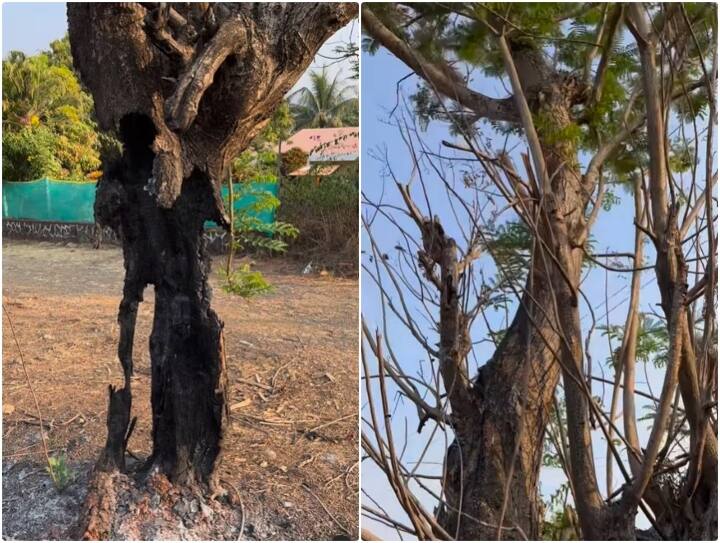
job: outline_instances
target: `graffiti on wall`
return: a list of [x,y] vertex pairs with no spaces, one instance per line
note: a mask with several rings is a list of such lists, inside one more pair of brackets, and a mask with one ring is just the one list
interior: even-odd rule
[[[103,227],[101,233],[95,224],[36,221],[17,219],[3,219],[3,235],[10,238],[28,239],[83,243],[98,243],[120,245],[120,240],[113,230],[108,227]],[[225,252],[227,245],[227,232],[220,228],[213,228],[205,231],[206,246],[211,252],[218,253]]]
[[219,228],[205,229],[204,235],[207,249],[213,253],[223,253],[227,249],[228,239],[228,233],[223,229]]
[[54,241],[95,242],[100,234],[103,242],[114,243],[120,243],[117,235],[108,227],[102,228],[101,234],[95,224],[81,223],[71,223],[36,221],[13,219],[3,219],[3,236],[30,239],[38,239]]

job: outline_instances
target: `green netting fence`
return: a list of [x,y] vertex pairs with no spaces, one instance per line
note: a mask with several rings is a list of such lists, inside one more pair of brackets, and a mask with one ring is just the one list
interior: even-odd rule
[[[95,183],[82,183],[44,178],[27,182],[2,182],[3,218],[53,222],[80,223],[94,224]],[[277,197],[279,185],[275,182],[250,182],[250,187],[244,196],[235,201],[235,212],[241,212],[251,206],[257,199],[255,192],[268,191]],[[267,223],[274,221],[274,212],[266,211],[256,214],[257,218]],[[227,187],[223,187],[223,196],[227,199]],[[206,227],[214,227],[214,222],[207,222]],[[235,193],[240,193],[239,184],[236,184]]]

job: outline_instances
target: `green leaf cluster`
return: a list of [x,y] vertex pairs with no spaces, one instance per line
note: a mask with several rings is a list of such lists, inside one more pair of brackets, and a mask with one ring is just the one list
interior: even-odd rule
[[302,88],[292,94],[289,99],[291,111],[297,128],[332,128],[346,126],[358,126],[359,119],[358,110],[359,103],[355,91],[355,85],[343,85],[340,79],[340,71],[331,78],[325,68],[309,73],[310,85]]
[[244,264],[244,265],[228,274],[224,269],[220,272],[224,279],[223,290],[232,294],[238,295],[244,298],[248,298],[271,292],[275,289],[264,277],[261,272],[252,270],[250,264]]
[[[641,313],[639,321],[640,324],[637,337],[636,359],[643,363],[651,362],[657,369],[666,366],[669,348],[669,336],[666,324],[662,321]],[[626,331],[624,325],[599,326],[603,334],[621,345]],[[620,348],[619,345],[607,360],[608,365],[616,366],[619,362]]]
[[93,106],[91,97],[82,88],[72,67],[68,38],[51,42],[50,50],[30,57],[14,50],[3,62],[3,179],[17,181],[26,181],[44,177],[56,177],[77,180],[96,178],[100,163],[100,145],[96,124],[92,116]]
[[[233,228],[234,250],[242,250],[247,248],[262,249],[276,253],[281,253],[287,250],[287,240],[296,238],[299,233],[298,229],[291,224],[276,220],[269,222],[263,220],[260,214],[274,213],[280,205],[280,200],[271,192],[254,188],[250,183],[239,183],[240,189],[233,195],[235,200],[250,197],[252,200],[250,204],[235,212]],[[228,201],[225,206],[230,206]]]
[[52,480],[54,485],[59,492],[63,491],[73,480],[73,475],[64,454],[61,454],[57,456],[52,456],[48,458],[48,464],[46,468]]
[[269,122],[253,140],[247,149],[234,159],[231,165],[232,178],[242,181],[265,181],[276,180],[279,166],[278,157],[279,143],[290,136],[294,128],[294,122],[288,101],[283,101],[273,114]]

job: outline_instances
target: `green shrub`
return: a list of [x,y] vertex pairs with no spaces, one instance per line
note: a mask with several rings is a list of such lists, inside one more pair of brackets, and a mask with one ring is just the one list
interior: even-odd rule
[[312,175],[283,179],[280,188],[280,199],[282,203],[278,210],[278,215],[281,220],[290,222],[298,227],[300,235],[289,244],[288,253],[306,260],[313,260],[318,264],[333,268],[342,268],[353,271],[357,270],[358,222],[358,171],[356,165],[343,167],[333,174],[328,176]]
[[229,273],[224,269],[220,271],[225,281],[222,287],[226,292],[248,298],[261,294],[271,292],[274,288],[264,277],[261,272],[251,270],[250,264],[243,264],[240,268],[236,269]]
[[[233,255],[236,251],[249,250],[263,250],[272,253],[284,253],[287,248],[287,240],[297,237],[298,229],[290,223],[275,220],[268,222],[261,218],[261,214],[275,213],[281,203],[271,191],[255,189],[251,183],[241,183],[237,185],[238,190],[233,193],[233,201],[251,196],[253,199],[252,203],[239,210],[234,210],[233,217],[232,239],[227,262],[221,273],[225,281],[222,288],[227,292],[245,297],[250,297],[271,291],[272,287],[259,271],[252,271],[248,263],[234,271],[232,264]],[[226,208],[229,209],[230,202],[226,200]]]
[[[287,240],[297,237],[299,230],[289,223],[275,220],[271,222],[267,222],[261,219],[261,214],[275,213],[280,205],[280,200],[271,192],[254,188],[251,183],[241,183],[236,186],[240,189],[232,195],[235,200],[250,196],[254,198],[253,202],[241,210],[234,210],[233,229],[234,251],[240,251],[250,249],[262,249],[278,253],[284,252],[287,248]],[[226,209],[230,203],[225,201]]]
[[307,153],[298,147],[293,147],[281,155],[281,171],[284,176],[301,168],[307,164],[309,157]]
[[16,132],[4,131],[2,139],[2,174],[4,180],[13,181],[28,181],[46,177],[60,177],[62,173],[62,165],[55,155],[56,145],[56,137],[49,129],[43,126],[26,127]]

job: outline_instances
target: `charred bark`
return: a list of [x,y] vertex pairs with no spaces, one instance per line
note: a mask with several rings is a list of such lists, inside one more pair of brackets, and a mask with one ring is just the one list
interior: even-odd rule
[[[120,136],[124,146],[123,158],[108,168],[98,187],[95,215],[100,223],[114,227],[122,238],[126,273],[123,297],[119,310],[120,338],[118,353],[125,375],[125,388],[115,394],[128,398],[122,409],[110,410],[108,423],[110,436],[129,422],[131,379],[133,368],[133,337],[137,309],[147,285],[154,285],[155,312],[150,343],[152,372],[153,452],[147,467],[156,467],[176,482],[212,484],[211,478],[220,450],[225,412],[225,368],[222,346],[222,322],[210,307],[211,291],[208,282],[210,264],[202,236],[204,221],[220,219],[207,175],[196,170],[183,182],[181,192],[171,209],[160,209],[149,187],[155,155],[149,147],[155,136],[152,124],[147,117],[131,114],[121,120]],[[118,440],[113,439],[113,456],[118,457]]]
[[230,160],[247,145],[268,120],[276,106],[309,65],[322,42],[354,16],[357,8],[351,4],[138,4],[94,3],[68,5],[70,40],[76,69],[93,96],[100,128],[118,133],[123,145],[122,157],[104,165],[104,176],[98,184],[95,211],[98,223],[112,227],[122,239],[125,268],[123,295],[119,310],[120,337],[118,352],[125,380],[122,390],[110,389],[107,444],[97,467],[100,472],[124,471],[124,453],[132,426],[131,419],[134,327],[145,286],[154,286],[155,310],[150,345],[152,378],[153,448],[145,468],[165,474],[174,483],[215,490],[214,475],[221,453],[226,413],[226,381],[222,322],[211,308],[210,263],[202,236],[205,220],[227,225],[219,189]]

